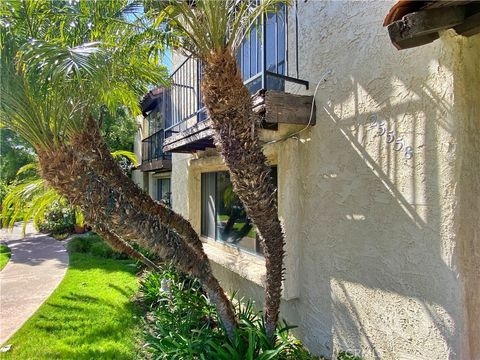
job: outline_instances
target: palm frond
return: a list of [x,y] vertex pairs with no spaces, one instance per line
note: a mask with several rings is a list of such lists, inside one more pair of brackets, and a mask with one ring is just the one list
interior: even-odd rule
[[19,168],[19,169],[16,174],[17,177],[29,171],[33,171],[37,176],[38,174],[38,163],[36,162],[31,162],[33,163],[29,163]]
[[5,26],[0,30],[1,42],[1,63],[0,124],[19,133],[37,149],[44,149],[67,142],[73,134],[84,129],[86,119],[101,107],[106,106],[113,114],[120,105],[135,114],[139,112],[138,100],[152,85],[167,84],[167,70],[157,62],[161,46],[155,43],[155,32],[146,30],[141,18],[130,20],[128,16],[136,13],[141,5],[139,1],[126,0],[108,1],[56,2],[48,0],[13,1],[11,9],[6,2],[0,2],[0,13]]
[[164,6],[147,6],[151,17],[153,13],[155,17],[154,26],[161,26],[166,24],[171,28],[177,30],[180,37],[178,45],[201,59],[206,59],[212,52],[219,53],[228,49],[235,54],[245,37],[259,20],[261,14],[278,11],[281,6],[290,4],[291,0],[265,0],[261,1],[255,0],[226,0],[222,1],[210,0],[198,0],[194,1],[184,0],[173,1],[162,2]]
[[115,159],[126,158],[132,162],[134,166],[138,166],[138,161],[136,155],[132,152],[124,150],[119,150],[111,153],[111,154]]
[[43,207],[39,206],[49,199],[55,194],[54,198],[61,198],[52,188],[51,190],[43,179],[37,177],[35,178],[26,180],[20,183],[13,184],[9,187],[9,191],[2,204],[2,220],[7,227],[13,227],[15,223],[20,220],[27,222],[33,218]]
[[94,42],[82,44],[78,46],[72,47],[42,41],[32,40],[20,48],[20,61],[30,72],[38,72],[37,76],[41,76],[45,79],[50,79],[49,81],[54,83],[58,81],[63,82],[75,76],[79,81],[97,76],[100,71],[100,64],[105,63],[107,55],[106,51],[102,49],[100,42]]

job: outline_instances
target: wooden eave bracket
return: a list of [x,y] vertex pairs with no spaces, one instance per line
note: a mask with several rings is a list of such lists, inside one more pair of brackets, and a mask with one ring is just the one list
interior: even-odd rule
[[423,45],[438,39],[438,31],[454,27],[462,23],[465,17],[465,7],[456,7],[429,9],[411,13],[406,15],[400,20],[398,20],[388,25],[388,31],[392,42],[397,49],[405,49]]
[[466,18],[464,22],[454,27],[454,29],[457,33],[457,34],[469,37],[474,35],[480,33],[480,11]]
[[457,6],[428,9],[415,12],[405,15],[403,18],[392,23],[387,27],[392,42],[397,49],[405,49],[423,45],[438,39],[439,36],[438,32],[450,28],[454,28],[459,35],[470,36],[480,32],[480,12],[475,4],[473,7],[467,6]]

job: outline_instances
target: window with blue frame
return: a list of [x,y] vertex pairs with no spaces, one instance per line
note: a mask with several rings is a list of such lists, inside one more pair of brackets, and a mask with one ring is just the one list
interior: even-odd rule
[[[284,91],[284,80],[273,74],[286,75],[287,71],[286,65],[287,59],[286,45],[287,13],[285,4],[280,4],[277,12],[266,14],[263,19],[259,19],[248,35],[244,39],[238,53],[238,61],[244,81],[252,94],[262,88],[262,79],[261,75],[266,69],[266,88],[274,90]],[[265,51],[266,67],[263,66],[263,51]],[[265,32],[265,44],[262,44],[263,32]]]

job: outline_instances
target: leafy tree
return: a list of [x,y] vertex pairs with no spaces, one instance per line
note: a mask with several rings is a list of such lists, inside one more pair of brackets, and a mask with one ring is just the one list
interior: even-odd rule
[[203,101],[215,131],[214,141],[229,171],[232,184],[248,215],[256,227],[262,241],[266,263],[265,322],[267,334],[273,336],[278,318],[283,274],[284,234],[278,215],[278,208],[276,190],[270,178],[270,167],[259,140],[259,122],[252,110],[252,102],[249,92],[243,82],[237,62],[236,52],[258,17],[266,11],[275,11],[279,6],[289,1],[283,0],[250,1],[224,0],[220,1],[208,0],[179,0],[159,2],[146,0],[150,12],[156,14],[155,23],[162,26],[168,26],[176,35],[175,45],[202,60],[204,64],[202,82]]
[[1,98],[0,113],[2,124],[17,132],[34,147],[38,157],[41,177],[73,205],[80,206],[87,222],[105,239],[118,239],[135,242],[164,259],[170,260],[181,270],[199,279],[211,301],[215,305],[228,333],[233,335],[236,322],[230,301],[214,276],[200,239],[188,221],[163,205],[156,202],[134,184],[116,164],[101,134],[98,123],[101,109],[106,106],[113,114],[122,105],[134,114],[139,113],[138,98],[148,91],[148,84],[166,84],[166,70],[158,65],[157,56],[162,33],[150,29],[141,19],[130,24],[125,14],[135,12],[135,4],[126,0],[108,1],[55,2],[46,0],[25,0],[0,3],[3,26],[0,30],[1,50]]
[[100,126],[101,132],[110,151],[121,150],[133,151],[134,143],[134,137],[139,127],[139,126],[131,114],[123,107],[119,107],[113,114],[104,107],[101,109],[100,116]]
[[15,177],[17,172],[20,168],[34,159],[34,151],[30,144],[24,140],[12,130],[4,128],[0,128],[0,177],[3,182],[7,184],[11,182]]

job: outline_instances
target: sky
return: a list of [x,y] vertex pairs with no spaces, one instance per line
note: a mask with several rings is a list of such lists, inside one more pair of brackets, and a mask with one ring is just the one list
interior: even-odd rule
[[[164,53],[162,57],[161,55],[161,62],[168,70],[170,74],[174,71],[173,66],[171,53],[171,49],[167,46]],[[143,6],[139,5],[133,12],[127,13],[125,17],[127,21],[132,22],[136,20],[137,18],[142,16],[144,12]]]

